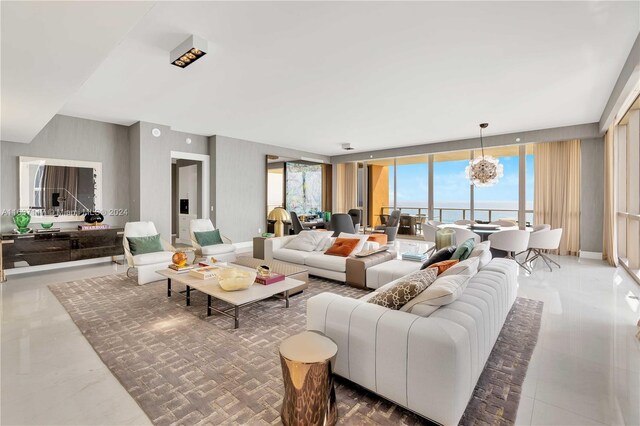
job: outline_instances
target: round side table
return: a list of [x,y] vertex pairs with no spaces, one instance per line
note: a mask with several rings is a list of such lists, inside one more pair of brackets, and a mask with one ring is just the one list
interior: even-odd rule
[[282,342],[280,348],[280,358],[282,367],[285,391],[281,412],[281,418],[284,426],[312,426],[335,425],[337,421],[337,413],[335,393],[331,363],[337,353],[337,345],[330,339],[319,332],[311,331],[307,331],[290,337]]

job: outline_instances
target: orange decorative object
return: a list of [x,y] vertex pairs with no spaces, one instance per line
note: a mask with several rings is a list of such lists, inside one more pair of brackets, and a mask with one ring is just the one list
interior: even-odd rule
[[459,263],[459,259],[453,259],[451,260],[447,260],[435,263],[429,266],[427,267],[437,269],[437,275],[439,275],[456,264]]
[[386,234],[373,234],[368,237],[368,241],[375,242],[379,243],[381,247],[382,246],[386,245],[388,241],[388,238]]
[[183,252],[176,252],[172,257],[172,261],[174,265],[181,266],[186,266],[187,262],[187,254]]

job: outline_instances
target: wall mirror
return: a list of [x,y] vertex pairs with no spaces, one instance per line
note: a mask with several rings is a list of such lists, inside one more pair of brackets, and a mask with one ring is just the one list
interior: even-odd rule
[[59,222],[82,221],[88,211],[102,210],[102,163],[96,162],[28,157],[21,157],[19,159],[20,187],[20,209],[29,210],[32,217],[32,222],[38,223],[45,222]]

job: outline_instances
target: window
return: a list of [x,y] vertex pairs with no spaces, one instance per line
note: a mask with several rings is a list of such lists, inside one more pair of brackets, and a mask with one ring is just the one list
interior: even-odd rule
[[[485,149],[485,155],[497,158],[504,168],[504,174],[495,185],[488,187],[474,187],[474,220],[491,221],[502,219],[512,220],[517,221],[519,209],[519,146],[510,146],[508,147]],[[481,156],[481,151],[475,150],[473,156]]]
[[470,187],[470,183],[465,174],[465,169],[469,164],[471,154],[468,150],[450,153],[438,154],[434,155],[433,166],[433,172],[434,180],[433,184],[434,196],[434,219],[442,222],[451,223],[457,220],[466,219],[470,219],[471,215],[470,206],[470,200],[471,194]]

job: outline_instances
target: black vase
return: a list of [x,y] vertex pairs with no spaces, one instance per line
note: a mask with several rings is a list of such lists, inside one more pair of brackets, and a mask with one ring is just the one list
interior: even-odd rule
[[101,213],[95,212],[90,212],[85,215],[84,220],[87,223],[99,223],[103,222],[104,218],[104,217]]

